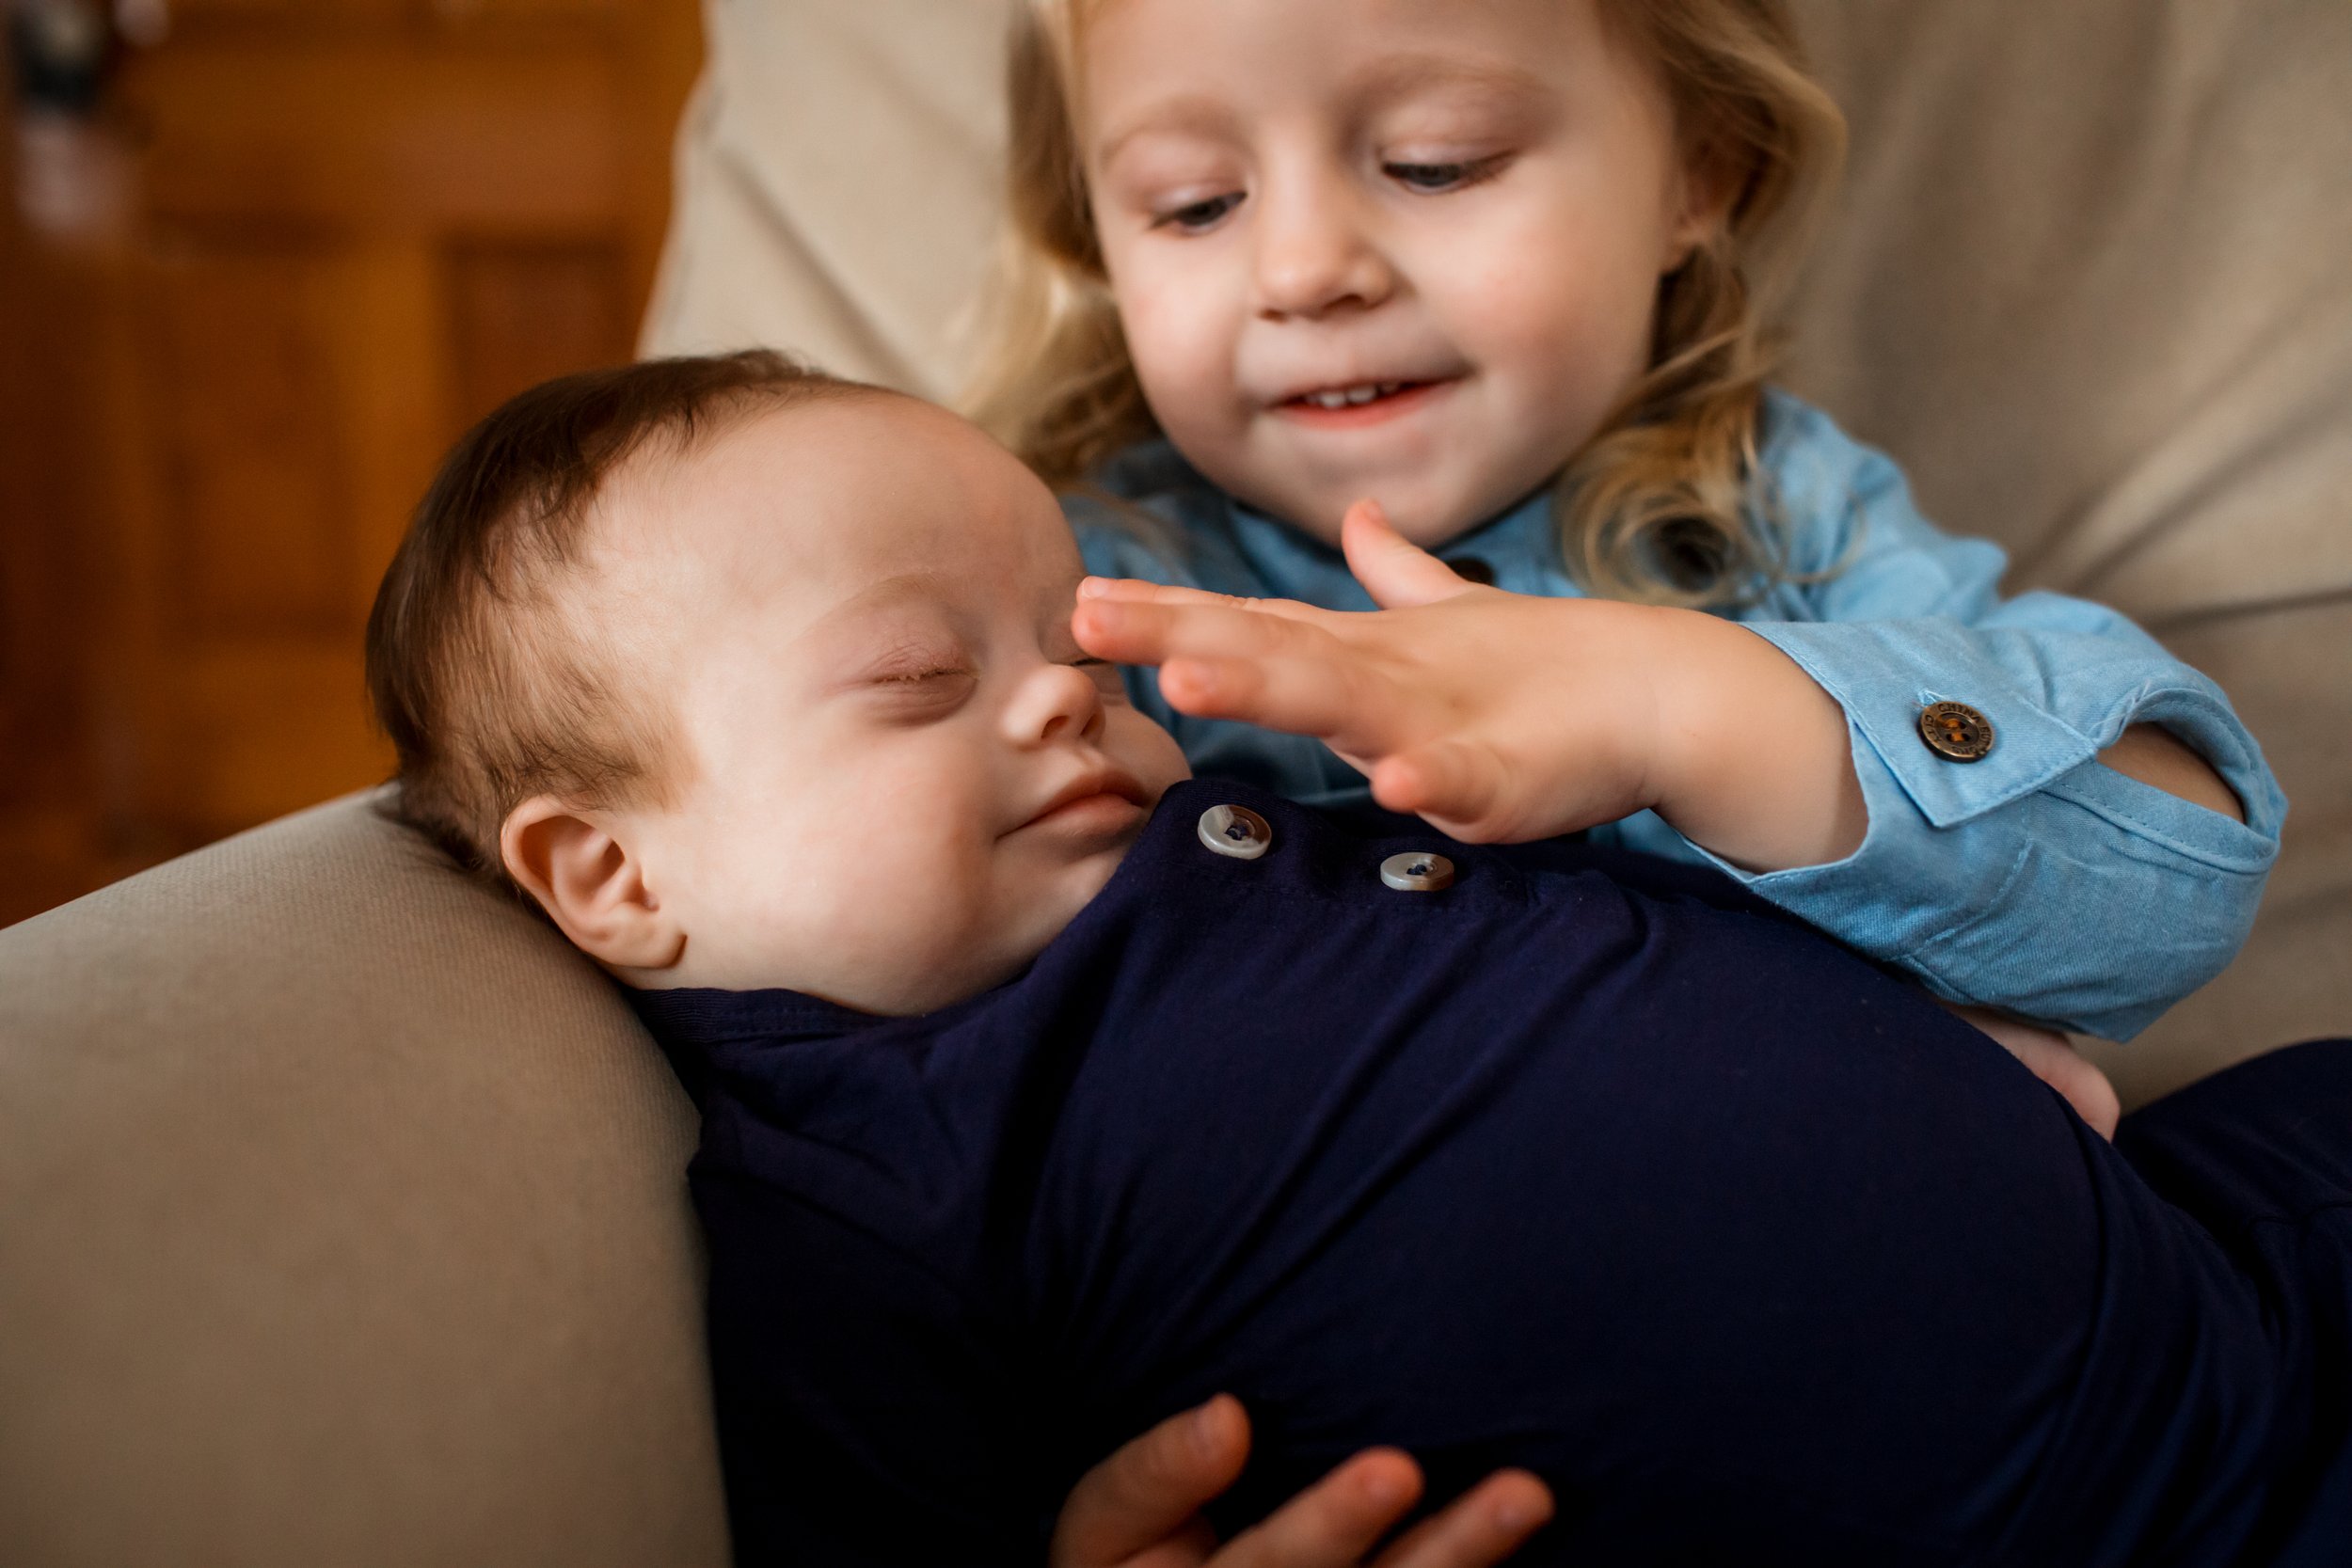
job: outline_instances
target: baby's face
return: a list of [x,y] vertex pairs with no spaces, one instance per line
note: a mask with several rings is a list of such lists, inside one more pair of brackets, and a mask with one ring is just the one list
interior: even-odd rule
[[1647,367],[1659,283],[1711,224],[1685,181],[1664,90],[1587,0],[1104,0],[1083,36],[1079,131],[1096,220],[1129,348],[1154,415],[1184,455],[1225,490],[1333,541],[1345,507],[1369,495],[1418,543],[1441,543],[1543,483],[1575,453]]
[[596,562],[625,645],[644,651],[634,671],[670,700],[688,752],[687,783],[666,808],[632,813],[626,826],[651,893],[685,940],[674,968],[626,976],[641,984],[796,989],[874,1012],[926,1011],[1009,977],[1103,887],[1163,791],[1188,772],[1173,738],[1128,705],[1116,669],[1082,656],[1068,627],[1082,565],[1055,499],[1015,460],[961,420],[909,400],[873,396],[762,414],[726,430],[682,459],[643,464],[604,503]]

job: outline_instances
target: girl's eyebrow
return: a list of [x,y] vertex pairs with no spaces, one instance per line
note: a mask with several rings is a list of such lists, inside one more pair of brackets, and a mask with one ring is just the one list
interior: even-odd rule
[[1382,56],[1355,73],[1347,84],[1351,98],[1381,102],[1433,88],[1464,87],[1501,97],[1549,99],[1556,90],[1535,74],[1507,62],[1427,53],[1406,53]]
[[[1358,103],[1381,103],[1433,89],[1465,88],[1494,97],[1524,101],[1550,99],[1555,90],[1535,74],[1507,62],[1430,53],[1401,53],[1380,57],[1355,73],[1346,84],[1346,97]],[[1230,104],[1205,94],[1182,94],[1155,102],[1103,137],[1093,157],[1097,166],[1107,166],[1126,144],[1144,135],[1172,133],[1214,136],[1232,135],[1237,118]]]
[[1184,94],[1158,101],[1103,138],[1095,154],[1095,163],[1105,166],[1126,144],[1141,135],[1156,133],[1188,133],[1211,136],[1229,134],[1234,129],[1235,118],[1230,106],[1207,95]]

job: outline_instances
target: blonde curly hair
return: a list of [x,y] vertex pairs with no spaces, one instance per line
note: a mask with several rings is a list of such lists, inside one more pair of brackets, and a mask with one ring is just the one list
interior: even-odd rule
[[[1724,221],[1683,266],[1661,280],[1650,367],[1559,476],[1554,489],[1565,563],[1587,593],[1639,602],[1707,607],[1740,601],[1788,575],[1771,499],[1756,493],[1756,435],[1762,392],[1779,346],[1766,325],[1844,157],[1844,117],[1809,73],[1783,0],[1600,0],[1604,20],[1651,61],[1669,97],[1684,158],[1730,195]],[[964,409],[1057,487],[1074,486],[1116,450],[1158,433],[1126,346],[1093,224],[1071,103],[1085,21],[1099,0],[1027,0],[1016,25],[1009,65],[1009,207],[1003,254],[977,370]]]

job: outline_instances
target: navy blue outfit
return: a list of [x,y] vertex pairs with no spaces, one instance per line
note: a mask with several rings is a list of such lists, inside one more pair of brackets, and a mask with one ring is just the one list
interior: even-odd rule
[[[1160,1418],[1224,1389],[1244,1399],[1257,1425],[1250,1468],[1214,1513],[1228,1530],[1261,1515],[1364,1445],[1393,1442],[1419,1457],[1440,1501],[1502,1464],[1530,1466],[1553,1487],[1561,1513],[1521,1556],[1529,1563],[2323,1564],[2352,1559],[2347,1304],[2352,1302],[2352,1043],[2303,1046],[2222,1075],[2136,1117],[2111,1148],[2005,1052],[1897,978],[1704,869],[1583,845],[1465,847],[1416,827],[1356,825],[1238,784],[1197,780],[1171,790],[1106,888],[1019,978],[931,1016],[881,1020],[791,992],[646,991],[634,999],[704,1111],[690,1183],[711,1246],[708,1331],[738,1558],[747,1563],[1036,1564],[1066,1493],[1084,1469]],[[1215,805],[1247,805],[1271,823],[1272,847],[1253,861],[1211,852],[1195,824]],[[1436,893],[1385,886],[1382,861],[1419,849],[1450,857],[1456,879]]]

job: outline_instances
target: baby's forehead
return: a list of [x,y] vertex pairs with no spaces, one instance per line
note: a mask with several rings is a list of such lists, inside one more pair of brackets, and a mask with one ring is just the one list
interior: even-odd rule
[[1057,596],[1064,605],[1082,570],[1071,533],[1049,492],[1000,446],[952,414],[908,397],[865,390],[855,396],[757,411],[701,438],[645,453],[601,496],[589,566],[596,597],[633,603],[636,614],[677,621],[688,633],[703,613],[794,602],[803,620],[935,611],[1027,613]]

